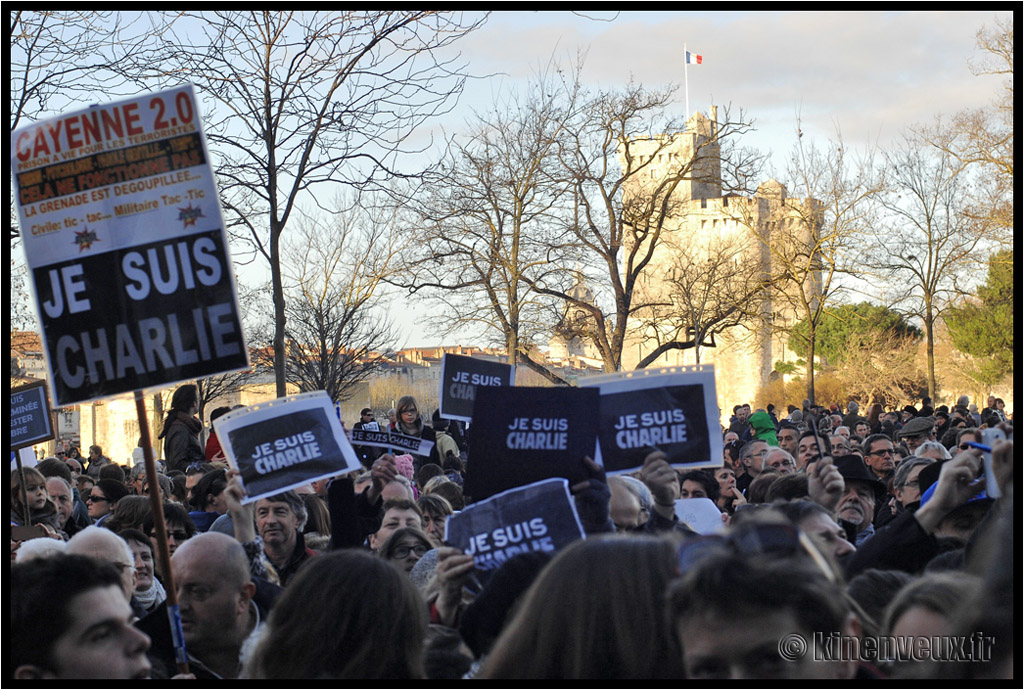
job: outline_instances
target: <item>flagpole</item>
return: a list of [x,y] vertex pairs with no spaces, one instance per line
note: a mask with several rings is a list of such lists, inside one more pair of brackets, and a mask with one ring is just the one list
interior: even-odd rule
[[685,118],[688,122],[690,115],[688,89],[688,52],[685,42],[684,45],[684,70],[685,92],[686,109],[685,114]]

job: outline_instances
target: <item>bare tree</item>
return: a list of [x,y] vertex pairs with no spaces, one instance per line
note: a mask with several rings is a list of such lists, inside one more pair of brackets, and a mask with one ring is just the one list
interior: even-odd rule
[[473,133],[465,141],[454,146],[444,166],[446,174],[409,197],[415,203],[416,217],[410,221],[415,240],[408,245],[403,268],[387,279],[412,294],[422,291],[443,307],[439,315],[429,321],[438,330],[448,333],[467,326],[482,327],[484,332],[505,347],[512,363],[522,362],[555,383],[562,380],[530,355],[534,340],[550,332],[551,299],[541,297],[530,283],[552,267],[571,263],[574,248],[558,219],[568,186],[557,178],[557,143],[574,105],[572,86],[543,74],[532,85],[524,102],[513,96],[486,116],[478,116]]
[[982,58],[971,66],[977,76],[996,76],[1002,78],[1001,88],[990,107],[962,110],[947,120],[940,118],[932,125],[917,127],[914,131],[925,141],[953,157],[968,169],[977,169],[979,174],[974,202],[965,211],[981,222],[978,227],[990,227],[997,231],[993,236],[1005,246],[1012,245],[1014,210],[1013,200],[1014,186],[1014,59],[1012,18],[996,19],[993,29],[983,28],[977,32],[977,45],[983,52]]
[[805,140],[798,124],[797,142],[791,155],[786,178],[793,196],[787,197],[787,187],[776,183],[762,185],[761,196],[775,196],[777,202],[766,218],[749,213],[750,206],[737,205],[738,217],[761,243],[769,268],[774,300],[767,318],[772,330],[790,335],[791,327],[798,321],[805,321],[809,328],[802,334],[807,353],[805,375],[808,401],[815,403],[815,355],[818,326],[828,306],[841,291],[841,277],[856,270],[854,262],[855,251],[871,226],[870,201],[882,189],[869,154],[858,160],[847,151],[840,137],[827,143],[824,149]]
[[696,363],[700,363],[701,347],[716,347],[715,336],[735,327],[752,323],[758,319],[764,291],[768,286],[769,277],[761,264],[759,247],[746,236],[698,237],[688,235],[684,237],[673,237],[665,242],[663,249],[672,259],[665,265],[664,286],[668,288],[663,294],[665,302],[653,305],[642,313],[640,331],[656,345],[637,365],[637,369],[647,367],[665,353],[674,350],[694,349]]
[[952,297],[962,291],[961,282],[971,269],[981,266],[977,252],[986,234],[987,220],[974,217],[969,212],[973,196],[970,177],[965,172],[965,164],[948,152],[929,145],[909,133],[897,148],[886,154],[885,167],[888,184],[886,192],[877,198],[883,213],[875,240],[868,248],[864,263],[877,271],[888,288],[886,295],[893,306],[923,320],[927,352],[928,395],[934,399],[936,392],[935,361],[934,352],[936,323]]
[[155,69],[157,77],[192,80],[214,107],[207,114],[207,137],[220,155],[218,174],[222,203],[230,215],[229,224],[246,237],[270,265],[274,312],[275,378],[279,397],[285,394],[287,317],[281,261],[282,237],[300,201],[315,202],[330,185],[343,184],[356,189],[369,189],[401,174],[398,160],[417,125],[451,107],[464,82],[459,66],[439,58],[441,50],[480,25],[483,20],[467,22],[458,14],[423,11],[239,12],[203,12],[186,18],[187,28],[167,42]]
[[[534,284],[540,293],[558,298],[570,308],[590,315],[582,336],[593,343],[608,372],[621,368],[623,346],[634,317],[651,304],[638,300],[638,281],[645,274],[667,233],[675,227],[685,208],[684,190],[694,197],[744,187],[761,163],[761,156],[729,145],[733,139],[751,128],[741,112],[734,120],[726,108],[723,119],[694,118],[686,125],[671,115],[674,88],[652,90],[634,83],[621,90],[594,93],[582,104],[561,143],[559,154],[564,176],[573,183],[573,206],[569,226],[585,258],[580,271],[550,273]],[[581,298],[575,287],[583,278],[593,282],[598,298],[592,302]]]
[[848,341],[847,355],[843,360],[843,366],[835,372],[843,384],[845,395],[852,399],[860,400],[866,409],[876,401],[889,408],[904,400],[918,399],[926,385],[926,376],[917,361],[920,336],[912,334],[902,335],[894,331],[873,330],[865,334],[852,334]]
[[325,390],[336,403],[348,399],[356,385],[364,381],[384,362],[396,339],[393,327],[383,308],[378,288],[397,252],[388,222],[372,214],[363,206],[352,205],[331,216],[333,223],[328,226],[309,217],[299,224],[298,231],[286,247],[284,267],[286,281],[287,349],[285,363],[288,380],[297,384],[302,392]]

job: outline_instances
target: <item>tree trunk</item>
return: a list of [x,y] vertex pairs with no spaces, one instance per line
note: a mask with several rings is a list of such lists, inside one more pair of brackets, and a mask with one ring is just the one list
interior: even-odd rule
[[931,303],[926,301],[925,318],[926,344],[928,388],[928,395],[932,400],[936,399],[935,359],[934,352],[934,316]]
[[808,319],[809,329],[808,356],[806,364],[807,390],[807,398],[811,406],[815,405],[814,374],[814,363],[816,339],[814,324]]
[[276,221],[272,221],[270,246],[272,289],[275,327],[273,344],[274,354],[274,366],[276,389],[276,394],[278,398],[287,396],[286,383],[286,354],[285,331],[286,321],[284,296],[280,262],[279,243],[281,229]]

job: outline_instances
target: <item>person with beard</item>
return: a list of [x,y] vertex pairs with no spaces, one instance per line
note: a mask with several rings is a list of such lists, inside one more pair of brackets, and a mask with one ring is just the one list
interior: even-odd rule
[[886,493],[885,487],[864,464],[860,457],[855,455],[846,455],[835,458],[835,464],[845,482],[844,492],[839,501],[836,512],[841,521],[850,526],[850,530],[853,534],[853,542],[858,547],[873,536],[875,531],[873,524],[877,505],[885,499]]

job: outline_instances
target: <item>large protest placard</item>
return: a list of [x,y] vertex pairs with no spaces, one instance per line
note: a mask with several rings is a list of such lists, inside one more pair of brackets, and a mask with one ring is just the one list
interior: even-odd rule
[[583,460],[585,456],[594,457],[598,420],[598,393],[595,389],[523,387],[482,387],[477,390],[472,424],[467,435],[474,455],[467,468],[464,490],[466,495],[479,500],[508,489],[555,477],[563,477],[574,483],[588,479]]
[[19,220],[48,362],[54,405],[63,406],[145,388],[166,385],[248,367],[224,225],[195,95],[191,85],[68,113],[21,128],[12,134],[11,158]]
[[[435,444],[431,441],[417,437],[400,434],[386,429],[372,428],[368,425],[358,429],[353,428],[350,432],[351,441],[353,445],[387,448],[396,453],[409,453],[422,456],[429,456]],[[374,422],[374,427],[378,426]]]
[[326,392],[321,391],[282,398],[230,412],[214,421],[214,428],[230,465],[239,470],[247,494],[246,503],[312,482],[362,468],[333,410],[333,404]]
[[54,438],[54,432],[44,381],[10,389],[10,406],[11,424],[10,447],[16,449]]
[[441,387],[439,395],[439,415],[443,418],[467,422],[471,421],[476,393],[479,387],[514,386],[514,368],[508,364],[446,353],[442,361],[441,378]]
[[553,552],[585,536],[575,505],[570,494],[568,481],[564,479],[549,479],[526,486],[506,491],[480,502],[475,502],[459,513],[449,517],[446,523],[445,542],[474,557],[477,568],[483,570],[494,569],[516,554],[536,551]]
[[723,461],[723,446],[718,424],[718,410],[713,366],[642,370],[586,378],[580,381],[580,386],[600,389],[599,461],[610,475],[640,469],[647,455],[658,450],[665,452],[671,465],[678,468],[721,466]]

